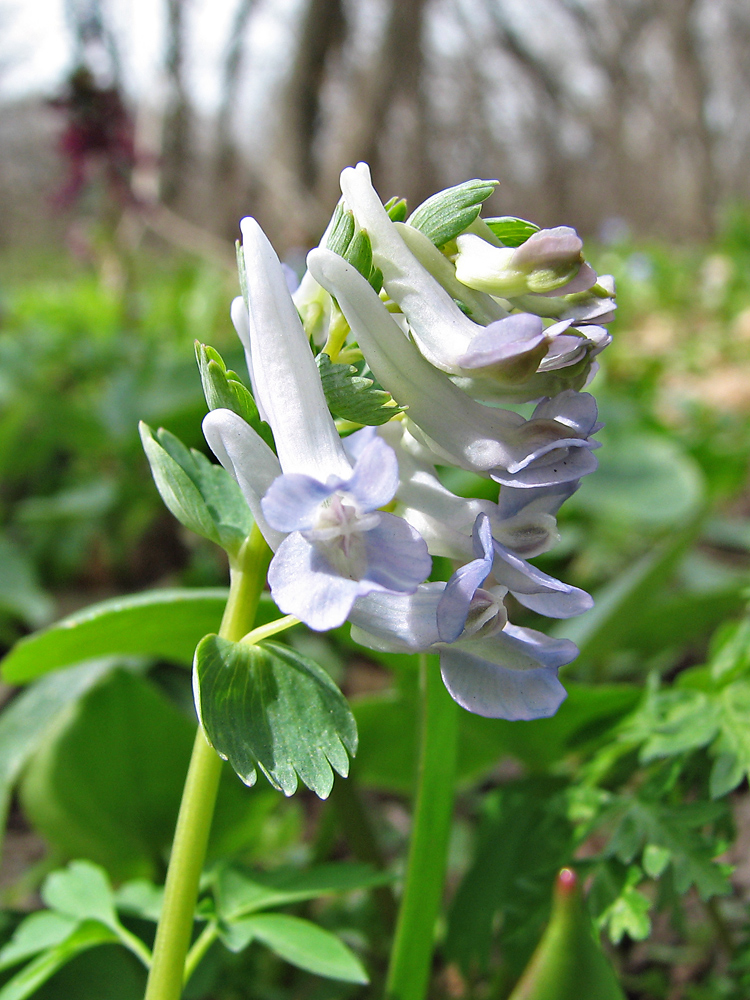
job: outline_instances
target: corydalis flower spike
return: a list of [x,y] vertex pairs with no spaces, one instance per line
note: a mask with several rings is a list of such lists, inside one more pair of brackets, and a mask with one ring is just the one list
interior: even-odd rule
[[297,311],[290,296],[282,266],[269,241],[255,220],[247,217],[241,224],[249,312],[248,319],[252,379],[258,405],[271,427],[282,467],[286,473],[302,473],[324,480],[329,475],[349,476],[350,468],[325,399],[316,365]]

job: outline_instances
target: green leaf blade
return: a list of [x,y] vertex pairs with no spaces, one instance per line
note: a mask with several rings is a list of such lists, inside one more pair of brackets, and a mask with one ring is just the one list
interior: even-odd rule
[[274,787],[289,795],[295,793],[299,778],[323,799],[329,794],[333,783],[332,768],[345,777],[348,772],[348,753],[354,754],[357,745],[356,724],[345,700],[331,679],[317,664],[289,648],[270,642],[257,646],[232,642],[210,634],[197,647],[195,661],[195,681],[200,717],[208,738],[219,754],[230,762],[238,775],[248,784],[255,782],[257,765]]
[[264,944],[287,962],[314,974],[327,978],[365,985],[370,980],[360,961],[349,948],[334,935],[312,923],[297,917],[280,914],[263,914],[243,918],[242,923],[246,931],[251,932],[253,937]]
[[332,363],[328,355],[323,353],[315,357],[327,403],[332,413],[336,416],[359,424],[377,426],[387,422],[405,409],[396,404],[391,395],[385,390],[374,388],[374,380],[358,375],[356,368],[352,365]]

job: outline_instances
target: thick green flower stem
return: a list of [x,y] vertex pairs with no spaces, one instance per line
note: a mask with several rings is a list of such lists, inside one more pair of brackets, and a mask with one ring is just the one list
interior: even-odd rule
[[458,709],[443,685],[437,657],[421,654],[420,659],[420,676],[422,699],[422,713],[418,781],[406,877],[386,986],[386,1000],[424,1000],[427,992],[434,945],[435,926],[442,898],[454,797],[458,717]]
[[[222,761],[207,741],[199,725],[186,781],[176,827],[165,888],[164,902],[155,940],[152,963],[144,1000],[180,1000],[185,976],[185,962],[191,938],[195,907],[221,773]],[[271,554],[259,530],[255,528],[232,564],[230,591],[219,633],[224,638],[237,641],[249,632],[253,625]]]

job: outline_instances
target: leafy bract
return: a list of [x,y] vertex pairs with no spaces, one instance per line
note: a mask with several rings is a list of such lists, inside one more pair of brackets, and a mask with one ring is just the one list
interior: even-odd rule
[[162,428],[155,433],[142,421],[139,426],[142,441],[157,488],[166,506],[183,525],[221,546],[231,555],[236,555],[253,525],[252,515],[237,483],[222,466],[214,464],[204,455],[194,449],[188,449],[172,434]]
[[335,416],[364,425],[381,425],[405,409],[397,405],[391,394],[382,389],[375,388],[373,379],[359,375],[357,368],[353,365],[332,363],[328,355],[323,352],[317,356],[316,361],[327,403],[331,411]]
[[505,217],[485,218],[484,222],[504,246],[514,248],[519,246],[535,233],[539,231],[539,227],[533,223],[516,217],[506,216]]
[[312,661],[293,650],[272,642],[256,645],[232,642],[215,635],[208,635],[199,644],[195,655],[194,681],[201,722],[211,743],[220,755],[227,760],[245,783],[254,784],[257,766],[274,787],[291,796],[296,790],[299,778],[322,798],[329,794],[333,784],[332,768],[345,777],[349,767],[347,751],[353,755],[357,746],[356,724],[344,697],[325,671]]
[[228,370],[222,357],[214,348],[196,341],[195,351],[205,398],[210,410],[221,408],[229,409],[241,416],[273,450],[274,446],[273,434],[268,424],[260,419],[259,412],[252,394],[234,371]]
[[96,658],[112,656],[154,656],[189,666],[199,639],[218,627],[228,594],[225,588],[207,589],[158,589],[99,602],[64,618],[48,628],[21,639],[2,662],[4,680],[16,684],[25,683],[44,673]]
[[493,193],[498,181],[473,179],[435,194],[422,203],[407,219],[407,224],[423,232],[438,248],[453,239],[470,226],[478,216],[484,201]]

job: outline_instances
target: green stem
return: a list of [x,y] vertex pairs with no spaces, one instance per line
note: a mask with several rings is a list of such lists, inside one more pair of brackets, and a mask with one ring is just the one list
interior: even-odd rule
[[436,922],[442,897],[454,795],[458,716],[458,709],[444,687],[439,669],[437,657],[420,654],[420,675],[422,694],[422,719],[417,792],[406,876],[386,986],[386,1000],[424,1000],[428,988]]
[[219,933],[218,925],[215,921],[211,921],[204,928],[191,947],[185,962],[184,977],[185,986],[188,983],[192,975],[213,943],[218,939]]
[[[165,887],[164,902],[155,940],[152,964],[144,1000],[179,1000],[182,994],[185,963],[193,927],[194,914],[221,772],[222,762],[199,727],[197,732],[177,822]],[[224,638],[237,641],[252,628],[271,552],[255,526],[232,565],[230,591],[219,633]]]

